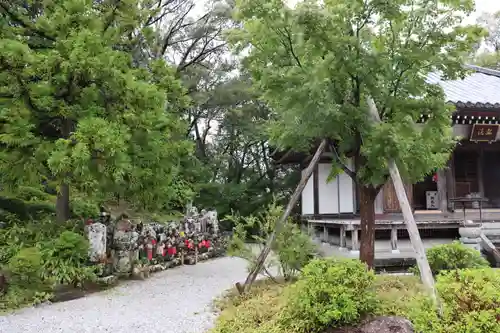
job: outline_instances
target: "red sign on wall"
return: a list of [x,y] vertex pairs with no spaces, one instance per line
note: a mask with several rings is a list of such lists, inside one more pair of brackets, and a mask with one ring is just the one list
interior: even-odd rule
[[498,131],[499,125],[482,124],[474,124],[472,128],[470,139],[470,141],[481,142],[491,142],[496,140]]

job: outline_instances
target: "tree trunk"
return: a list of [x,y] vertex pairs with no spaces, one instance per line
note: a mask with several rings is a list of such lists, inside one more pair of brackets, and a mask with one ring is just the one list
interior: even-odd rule
[[[61,223],[69,220],[70,216],[70,191],[68,181],[70,174],[66,173],[64,179],[60,184],[59,190],[57,194],[56,205],[56,217],[57,221]],[[73,121],[67,117],[62,120],[61,133],[62,138],[66,139],[70,138],[71,133],[73,126]]]
[[374,269],[375,245],[375,202],[377,194],[377,190],[371,186],[363,186],[359,186],[360,200],[360,217],[361,221],[360,225],[361,229],[360,252],[360,260],[366,264],[370,269]]
[[69,203],[70,199],[70,194],[69,185],[64,183],[60,185],[60,189],[57,194],[56,207],[56,217],[58,222],[66,222],[70,217],[70,207]]
[[285,225],[288,218],[296,204],[301,194],[313,172],[314,169],[318,163],[327,143],[327,139],[323,139],[313,157],[295,191],[289,201],[283,214],[277,222],[274,230],[268,239],[264,248],[257,259],[256,265],[247,277],[244,285],[237,290],[248,291],[260,272],[262,271],[265,261],[271,250],[271,246],[283,226]]
[[[420,274],[421,280],[425,287],[429,289],[433,298],[436,302],[438,301],[434,278],[431,271],[423,243],[421,239],[417,225],[414,218],[412,208],[407,197],[405,187],[394,159],[389,159],[388,164],[389,171],[395,190],[402,212],[412,246],[416,255],[416,259]],[[376,105],[372,97],[368,95],[367,102],[370,114],[374,123],[380,123],[381,121]]]

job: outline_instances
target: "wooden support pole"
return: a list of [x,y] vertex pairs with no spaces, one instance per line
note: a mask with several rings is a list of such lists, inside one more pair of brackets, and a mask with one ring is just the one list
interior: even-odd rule
[[437,179],[438,201],[438,206],[442,214],[447,214],[448,210],[447,188],[446,170],[439,170],[437,173]]
[[482,198],[484,198],[485,194],[484,185],[483,164],[484,154],[482,147],[479,147],[479,150],[477,162],[477,168],[478,186],[478,190],[481,197]]
[[360,248],[359,239],[359,230],[356,228],[354,228],[351,232],[351,236],[352,248],[351,252],[358,253]]
[[454,164],[454,152],[453,152],[448,162],[446,170],[445,169],[446,185],[447,189],[448,209],[449,212],[454,212],[454,203],[453,203],[448,199],[454,198],[456,197],[455,190],[456,190],[455,185]]
[[393,225],[391,228],[391,247],[392,253],[400,253],[399,249],[398,248],[398,241],[397,226]]
[[325,243],[329,243],[329,233],[328,226],[325,224],[323,227],[323,240]]
[[276,223],[275,229],[271,234],[268,239],[265,246],[259,256],[255,266],[252,271],[250,271],[242,288],[243,293],[249,290],[264,266],[265,261],[271,250],[271,246],[284,225],[287,223],[288,218],[296,204],[301,194],[313,172],[314,169],[318,163],[327,143],[327,139],[323,139],[317,149],[307,168],[306,169],[302,178],[289,201],[283,214]]
[[[416,259],[422,281],[425,287],[429,289],[433,298],[437,301],[437,296],[434,279],[427,259],[424,246],[420,236],[418,228],[414,218],[413,214],[398,167],[393,159],[389,159],[388,163],[389,171],[400,206],[410,239],[413,248],[416,255]],[[368,95],[367,102],[370,114],[374,123],[380,123],[381,121],[376,105],[372,97]]]
[[340,228],[340,246],[339,244],[340,249],[345,249],[347,247],[346,242],[346,227],[343,225],[341,225]]

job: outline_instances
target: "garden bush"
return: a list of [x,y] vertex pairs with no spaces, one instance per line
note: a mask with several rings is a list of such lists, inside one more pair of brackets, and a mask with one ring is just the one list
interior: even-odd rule
[[89,243],[85,237],[77,233],[70,231],[64,231],[56,239],[43,244],[43,255],[44,261],[42,277],[46,279],[54,279],[56,283],[66,285],[81,286],[84,281],[95,280],[97,276],[95,275],[96,267],[92,266],[88,266],[88,257]]
[[[471,268],[484,268],[489,267],[488,261],[484,258],[482,256],[480,252],[464,245],[457,241],[452,243],[434,246],[426,251],[427,257],[432,273],[435,275],[442,271],[446,271],[458,269]],[[416,267],[412,270],[418,274],[418,270]]]
[[500,270],[489,268],[481,269],[467,269],[444,272],[438,276],[436,286],[441,300],[442,310],[442,316],[439,316],[436,306],[429,298],[421,296],[414,299],[407,307],[406,315],[414,324],[416,332],[423,333],[500,333]]
[[51,297],[51,281],[42,279],[43,265],[42,255],[39,249],[35,247],[24,248],[11,258],[4,269],[7,273],[9,278],[9,284],[6,292],[0,300],[0,310],[15,308],[27,304],[35,304],[43,301]]
[[0,230],[0,265],[6,265],[9,259],[22,249],[37,246],[57,238],[65,231],[81,232],[83,229],[83,221],[70,220],[65,223],[57,223],[49,216],[39,220],[20,220],[16,215],[8,214],[6,216],[9,226]]
[[306,266],[296,282],[274,283],[260,283],[251,294],[243,296],[237,296],[223,302],[224,309],[212,333],[307,333],[320,332],[327,328],[339,327],[350,324],[354,324],[375,310],[376,304],[374,282],[375,276],[373,272],[367,270],[366,266],[357,260],[335,260],[315,259]]
[[436,285],[442,307],[442,316],[417,276],[397,276],[379,275],[375,277],[372,272],[367,272],[363,264],[357,261],[314,260],[304,268],[303,273],[295,283],[258,283],[255,289],[248,295],[234,297],[225,300],[223,310],[212,333],[295,333],[328,332],[335,328],[358,324],[362,319],[374,316],[389,316],[393,315],[406,317],[413,323],[416,333],[500,333],[500,270],[491,268],[451,270],[438,275]]
[[99,267],[88,267],[88,251],[89,245],[86,239],[81,233],[83,226],[83,221],[69,221],[65,223],[56,223],[48,216],[37,221],[33,220],[19,220],[18,215],[8,214],[3,217],[8,219],[9,227],[0,229],[0,274],[6,275],[7,288],[3,295],[0,295],[0,309],[10,309],[42,302],[52,297],[52,292],[57,285],[81,286],[85,281],[94,280],[96,276],[95,272]]
[[287,293],[287,302],[283,312],[281,320],[285,323],[290,323],[296,332],[319,332],[328,327],[339,327],[350,324],[356,323],[362,318],[373,311],[376,305],[375,293],[373,288],[375,276],[373,272],[368,270],[366,265],[357,260],[314,260],[304,268],[303,272],[298,281],[290,287]]

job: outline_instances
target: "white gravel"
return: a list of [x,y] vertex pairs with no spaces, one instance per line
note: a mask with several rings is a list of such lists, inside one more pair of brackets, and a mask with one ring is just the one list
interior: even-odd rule
[[225,257],[200,263],[196,265],[179,267],[154,274],[146,281],[130,281],[108,291],[93,294],[81,299],[26,309],[4,316],[0,316],[0,333],[81,333],[85,332],[94,333],[108,332],[119,333],[151,332],[174,333],[204,333],[212,326],[215,316],[212,311],[213,300],[239,281],[244,281],[246,274],[246,262],[238,258]]

